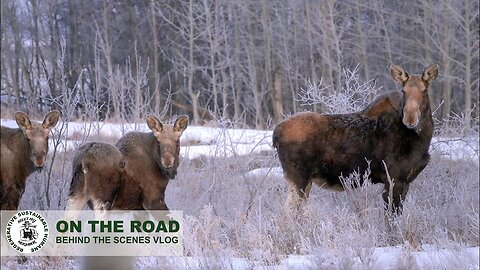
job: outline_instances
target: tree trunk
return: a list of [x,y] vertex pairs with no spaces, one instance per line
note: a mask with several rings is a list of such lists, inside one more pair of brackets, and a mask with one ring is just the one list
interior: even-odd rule
[[443,58],[444,74],[445,81],[442,95],[444,103],[442,109],[442,119],[446,119],[450,115],[451,107],[451,69],[451,62],[448,55],[450,54],[450,47],[451,29],[449,25],[447,25],[445,30],[445,36],[443,40],[443,47],[445,52],[442,57]]
[[[465,105],[464,109],[465,115],[465,123],[470,126],[471,118],[472,101],[471,90],[472,87],[471,82],[471,67],[472,57],[471,38],[472,32],[471,34],[470,21],[470,14],[469,1],[465,0],[465,23],[466,21],[465,29],[466,33],[465,38],[466,49],[465,66]],[[478,45],[478,39],[477,42]]]
[[[431,24],[429,19],[430,17],[430,11],[431,7],[427,1],[422,1],[423,11],[424,16],[423,17],[423,38],[425,61],[428,63],[432,63],[432,57],[430,48],[429,35],[429,31],[431,31]],[[437,103],[435,101],[435,95],[431,94],[429,96],[430,106],[434,107],[435,108],[437,107]]]
[[357,29],[360,42],[361,58],[361,62],[362,62],[361,66],[364,71],[365,76],[365,80],[368,81],[370,80],[370,69],[368,59],[366,40],[366,37],[365,32],[362,25],[364,21],[361,15],[360,4],[359,0],[356,0],[356,4],[355,8],[356,12],[356,29]]
[[284,117],[283,108],[282,87],[282,73],[280,69],[280,67],[277,67],[274,74],[273,93],[273,98],[272,96],[273,101],[274,117],[275,123],[279,123],[283,118]]
[[193,125],[199,125],[200,117],[198,111],[198,102],[199,92],[195,93],[193,87],[193,81],[195,69],[194,62],[194,29],[193,6],[193,0],[189,0],[189,52],[188,75],[188,84],[187,88],[192,103],[193,117],[193,122],[192,120]]
[[157,30],[155,1],[151,0],[151,12],[152,28],[153,50],[153,92],[155,96],[154,100],[155,104],[155,112],[156,114],[160,113],[162,105],[161,102],[162,97],[161,96],[159,76],[159,59],[158,48],[159,46],[158,41]]

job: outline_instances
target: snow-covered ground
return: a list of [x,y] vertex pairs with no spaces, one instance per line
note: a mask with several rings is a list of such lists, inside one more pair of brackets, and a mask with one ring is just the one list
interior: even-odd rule
[[440,137],[434,137],[431,143],[430,152],[439,153],[442,157],[454,160],[469,159],[474,159],[478,160],[479,154],[479,137],[448,138]]
[[[451,250],[439,249],[433,246],[428,245],[424,245],[421,251],[414,251],[400,246],[375,248],[371,250],[372,254],[369,262],[362,261],[360,257],[354,258],[353,269],[369,269],[401,269],[402,262],[410,268],[416,265],[421,269],[449,269],[448,265],[453,266],[456,261],[461,260],[471,267],[470,269],[478,269],[479,265],[479,248],[465,248],[458,250]],[[327,252],[325,255],[319,257],[309,256],[292,256],[282,261],[279,268],[257,268],[260,269],[311,269],[318,268],[318,266],[325,267],[341,264],[333,254]]]
[[[416,251],[402,246],[374,248],[365,252],[372,255],[366,260],[354,255],[349,262],[341,262],[346,259],[341,256],[335,256],[334,252],[325,251],[321,251],[321,254],[300,256],[298,255],[292,255],[282,260],[276,265],[266,265],[260,262],[250,261],[244,258],[220,257],[171,257],[161,258],[164,269],[209,269],[209,266],[214,265],[219,269],[245,270],[249,269],[260,270],[292,270],[315,269],[380,269],[384,270],[393,269],[460,269],[455,266],[461,266],[463,270],[470,270],[479,269],[479,247],[461,248],[453,250],[441,249],[431,245],[422,245],[422,251]],[[7,270],[20,269],[36,269],[39,265],[38,258],[33,257],[18,265],[18,260],[5,261],[1,268]],[[154,269],[150,266],[159,265],[156,257],[139,257],[135,263],[136,268],[143,268]],[[79,265],[78,261],[69,259],[62,260],[57,258],[57,264],[60,268],[77,269],[82,269]],[[346,268],[341,268],[342,264]]]
[[[416,251],[400,246],[390,247],[374,248],[368,251],[371,255],[370,261],[364,261],[359,257],[353,257],[353,263],[350,269],[404,269],[399,265],[406,264],[410,267],[416,265],[420,269],[450,269],[457,262],[461,260],[464,266],[471,266],[467,269],[478,269],[479,265],[479,248],[475,247],[471,248],[465,248],[454,250],[439,249],[434,246],[428,245],[423,245],[421,251]],[[249,261],[243,258],[212,258],[209,259],[223,260],[220,264],[226,269],[230,269],[241,270],[245,269],[266,270],[290,270],[338,268],[341,263],[340,259],[333,252],[323,251],[321,255],[308,255],[304,256],[292,255],[284,259],[277,265],[265,265],[260,263]],[[206,262],[209,258],[187,257],[171,257],[166,260],[172,265],[176,265],[180,269],[202,269]],[[154,258],[142,258],[138,260],[143,264],[151,264],[150,260],[154,260]]]

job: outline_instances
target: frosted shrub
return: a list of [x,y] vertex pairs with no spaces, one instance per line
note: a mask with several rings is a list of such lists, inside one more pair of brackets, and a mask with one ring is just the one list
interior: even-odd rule
[[345,80],[340,90],[332,89],[330,85],[324,85],[323,79],[317,82],[308,81],[306,89],[301,89],[299,96],[300,96],[299,100],[302,105],[320,105],[324,113],[335,114],[351,113],[362,110],[379,92],[382,88],[381,86],[377,86],[375,80],[370,80],[366,82],[362,82],[359,77],[359,68],[357,65],[353,70],[347,69],[343,69],[343,76]]

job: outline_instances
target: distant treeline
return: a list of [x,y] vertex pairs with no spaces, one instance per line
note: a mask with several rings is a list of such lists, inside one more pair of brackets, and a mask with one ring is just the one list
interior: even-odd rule
[[438,120],[453,114],[469,113],[477,105],[479,82],[479,0],[425,0],[421,1],[301,0],[195,0],[126,0],[122,1],[104,0],[1,0],[1,82],[2,108],[22,109],[32,113],[45,112],[52,108],[70,112],[72,116],[131,120],[143,117],[147,113],[170,115],[188,113],[195,125],[214,118],[227,118],[231,121],[245,123],[252,127],[264,128],[270,123],[276,123],[286,115],[307,109],[322,112],[322,106],[302,106],[297,94],[311,81],[330,87],[327,91],[339,91],[345,78],[343,69],[354,69],[358,64],[362,81],[375,80],[376,85],[383,85],[383,91],[398,89],[389,73],[389,64],[394,63],[412,71],[421,72],[425,66],[436,62],[440,67],[439,77],[431,88],[431,102]]

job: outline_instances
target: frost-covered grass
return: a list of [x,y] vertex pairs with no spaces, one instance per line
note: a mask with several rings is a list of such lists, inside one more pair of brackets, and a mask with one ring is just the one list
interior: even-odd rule
[[[135,264],[137,269],[253,269],[460,269],[478,269],[479,223],[478,139],[472,136],[436,137],[432,143],[430,164],[412,184],[406,201],[404,214],[396,219],[392,228],[385,225],[381,195],[382,185],[367,184],[359,188],[337,193],[314,187],[307,205],[297,217],[286,216],[282,211],[288,189],[276,156],[271,146],[271,131],[240,130],[200,127],[188,127],[182,138],[182,159],[177,178],[171,181],[167,189],[166,200],[171,209],[184,210],[185,258],[137,258]],[[48,170],[34,174],[28,179],[27,188],[20,205],[21,209],[64,209],[70,181],[72,148],[59,147],[52,168],[49,193],[50,203],[46,201],[45,183],[48,178]],[[83,123],[69,123],[70,131],[62,133],[60,142],[75,148],[81,141],[100,140],[112,143],[127,130],[126,125],[104,124],[98,132],[86,137],[77,136],[80,132],[72,127],[89,127]],[[32,258],[23,263],[3,259],[3,265],[13,269],[78,269],[80,264],[79,259],[47,258]],[[127,125],[133,129],[148,130],[143,123]]]

